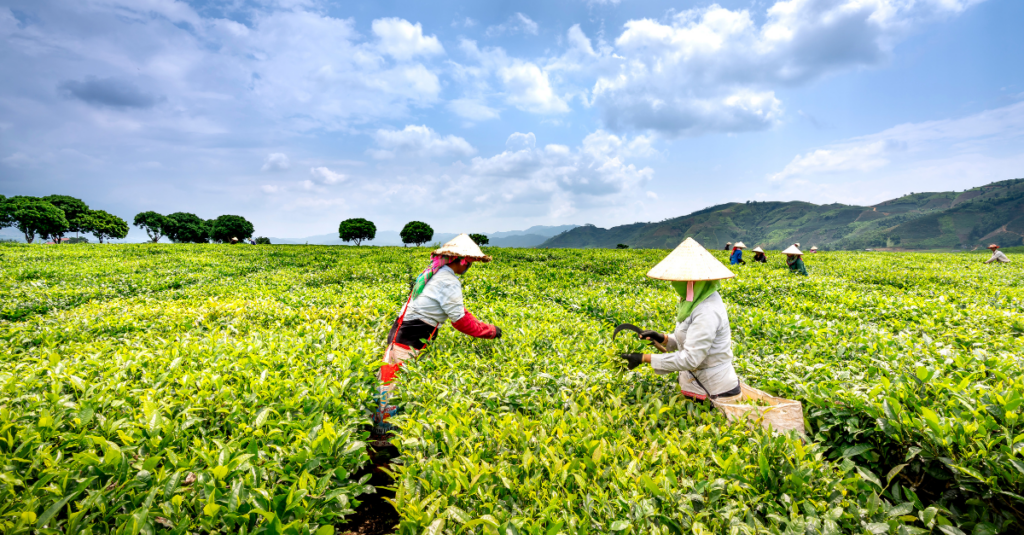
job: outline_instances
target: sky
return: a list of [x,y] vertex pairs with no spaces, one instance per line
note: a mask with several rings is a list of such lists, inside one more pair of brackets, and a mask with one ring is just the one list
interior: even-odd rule
[[138,211],[191,212],[205,218],[234,213],[253,221],[257,235],[295,237],[332,233],[344,218],[366,217],[383,230],[397,230],[412,219],[426,222],[439,232],[488,232],[573,223],[607,226],[677,217],[715,204],[756,199],[869,205],[912,192],[957,190],[1024,176],[1024,4],[1018,0],[751,0],[740,1],[582,0],[512,2],[257,0],[215,2],[160,0],[0,0],[0,194],[9,195],[69,194],[130,221]]

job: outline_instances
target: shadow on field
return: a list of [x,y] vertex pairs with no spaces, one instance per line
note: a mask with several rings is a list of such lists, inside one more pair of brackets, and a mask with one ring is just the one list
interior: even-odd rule
[[399,523],[399,514],[384,498],[394,498],[394,491],[381,488],[393,486],[393,479],[384,472],[381,468],[390,468],[390,461],[399,454],[396,447],[390,446],[383,448],[375,448],[371,446],[367,450],[371,459],[370,465],[353,478],[357,479],[368,473],[372,475],[368,483],[376,487],[377,493],[360,496],[362,502],[356,510],[355,514],[349,517],[347,523],[339,527],[342,535],[388,535],[393,534]]

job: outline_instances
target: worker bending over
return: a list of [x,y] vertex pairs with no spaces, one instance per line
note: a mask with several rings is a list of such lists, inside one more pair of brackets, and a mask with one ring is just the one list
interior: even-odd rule
[[730,264],[732,265],[741,264],[745,265],[745,261],[743,261],[742,256],[742,251],[745,247],[745,243],[744,245],[743,242],[737,242],[733,247],[733,251],[730,257]]
[[763,249],[759,247],[755,247],[752,251],[754,254],[753,261],[759,263],[767,263],[767,259]]
[[672,372],[679,372],[678,379],[682,394],[700,401],[710,397],[724,403],[738,399],[741,394],[740,382],[732,364],[731,333],[727,310],[719,292],[720,280],[735,277],[733,273],[690,237],[688,238],[667,257],[648,272],[647,277],[670,281],[678,296],[675,330],[669,334],[646,329],[639,334],[639,338],[656,342],[666,348],[667,352],[662,354],[626,353],[619,355],[627,361],[630,371],[643,363],[649,363],[658,375],[663,375]]
[[786,262],[788,267],[791,272],[806,276],[808,275],[805,265],[801,258],[803,253],[799,250],[797,246],[793,245],[783,251],[787,256]]
[[991,257],[984,262],[987,264],[994,262],[1009,263],[1010,261],[1006,255],[1002,252],[998,250],[999,246],[996,244],[992,244],[987,247],[993,252]]
[[489,262],[492,258],[484,254],[468,235],[461,234],[431,253],[431,264],[417,277],[407,301],[392,326],[387,339],[387,347],[379,373],[380,389],[377,410],[373,419],[375,426],[371,439],[375,446],[386,446],[392,427],[386,420],[395,414],[397,408],[389,402],[396,389],[396,377],[404,362],[416,356],[426,343],[434,339],[439,328],[445,321],[451,320],[454,328],[463,333],[477,338],[496,339],[501,337],[501,328],[478,321],[464,306],[461,282],[458,276],[464,274],[474,262]]

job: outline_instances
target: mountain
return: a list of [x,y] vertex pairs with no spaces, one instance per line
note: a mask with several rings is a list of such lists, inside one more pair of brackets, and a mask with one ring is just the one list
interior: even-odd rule
[[578,227],[580,225],[571,225],[551,226],[534,226],[524,230],[504,231],[487,234],[493,244],[495,238],[503,238],[517,236],[535,235],[549,238],[561,233]]
[[818,205],[802,201],[729,203],[707,208],[685,216],[654,223],[636,223],[607,229],[586,225],[555,236],[541,244],[541,248],[614,248],[618,244],[625,244],[632,248],[673,248],[688,235],[708,248],[721,248],[729,241],[743,241],[750,248],[760,246],[769,249],[782,249],[797,241],[805,248],[815,245],[821,249],[846,250],[870,248],[910,249],[974,249],[995,242],[1005,246],[1020,245],[1024,236],[1024,179],[1013,179],[989,184],[960,192],[916,193],[870,206],[860,206],[840,204]]
[[[534,226],[524,230],[503,231],[485,234],[489,237],[489,246],[502,247],[521,247],[526,248],[535,247],[543,243],[547,239],[565,231],[578,227],[578,225],[564,225],[560,226]],[[310,236],[303,238],[270,238],[271,243],[276,244],[349,245],[338,237],[337,233]],[[364,243],[368,245],[383,246],[398,246],[403,245],[399,231],[384,230],[376,233],[375,239]],[[435,232],[430,243],[445,243],[458,235],[454,233],[439,233]]]

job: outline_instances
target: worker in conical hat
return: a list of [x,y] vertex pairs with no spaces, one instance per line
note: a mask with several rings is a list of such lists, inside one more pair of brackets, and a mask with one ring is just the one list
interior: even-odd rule
[[819,249],[815,246],[812,246],[810,249],[810,253],[813,254],[815,254],[818,250]]
[[993,253],[989,259],[985,261],[986,264],[994,262],[1006,263],[1010,262],[1009,258],[1002,252],[998,250],[1000,245],[994,244],[990,244],[988,247]]
[[670,281],[678,296],[675,328],[669,334],[646,329],[639,334],[639,338],[655,342],[665,348],[666,352],[661,354],[625,353],[621,355],[631,370],[643,363],[649,363],[658,375],[679,371],[679,382],[682,394],[702,401],[709,396],[716,401],[727,402],[738,399],[741,394],[740,382],[732,364],[731,333],[727,310],[718,290],[723,279],[736,277],[731,271],[691,238],[688,238],[667,257],[648,272],[647,277]]
[[730,256],[730,264],[732,265],[741,264],[745,265],[745,261],[743,261],[742,256],[742,251],[745,247],[745,244],[741,241],[734,244],[732,253]]
[[422,271],[413,284],[409,297],[393,323],[387,338],[387,347],[379,373],[380,389],[377,411],[374,416],[374,432],[371,438],[376,446],[385,446],[392,427],[386,420],[395,414],[397,407],[390,403],[396,387],[396,377],[404,362],[414,357],[425,347],[426,343],[434,339],[440,326],[449,319],[455,329],[472,337],[496,340],[502,336],[501,328],[477,320],[464,305],[460,276],[468,270],[474,262],[491,262],[491,257],[484,254],[476,243],[466,234],[461,234],[432,252],[430,264]]
[[751,250],[754,254],[753,261],[760,263],[767,263],[767,259],[765,254],[762,248],[758,246]]
[[731,251],[733,247],[733,246],[732,242],[727,242],[724,249],[726,251]]
[[791,272],[800,274],[806,276],[808,275],[806,268],[802,260],[802,253],[795,244],[782,252],[787,255],[786,263]]

